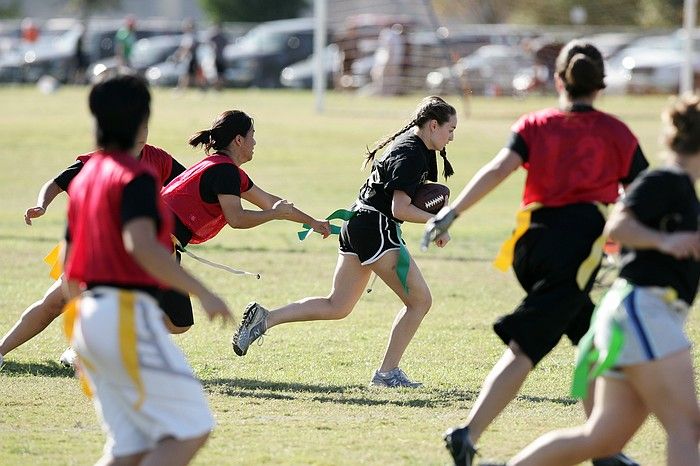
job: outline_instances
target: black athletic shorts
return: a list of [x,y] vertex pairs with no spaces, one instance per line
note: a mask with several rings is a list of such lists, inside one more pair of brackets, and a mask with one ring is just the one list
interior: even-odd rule
[[377,211],[362,207],[357,210],[354,216],[343,224],[339,238],[339,248],[340,254],[355,254],[363,265],[371,264],[383,256],[387,251],[399,249],[401,243],[405,244],[399,235],[396,222]]
[[[595,253],[591,260],[586,261],[591,256],[594,243],[602,235],[605,218],[594,204],[575,204],[556,208],[542,208],[533,211],[529,228],[515,245],[513,269],[527,295],[511,314],[499,318],[494,325],[494,330],[505,344],[515,341],[535,365],[555,347],[564,334],[576,345],[589,328],[594,305],[589,296],[602,256]],[[578,280],[584,280],[583,288],[579,286]]]
[[[180,292],[175,290],[170,289],[161,291],[158,301],[160,307],[176,327],[188,327],[194,325],[193,310],[191,300],[189,295]],[[176,251],[176,259],[179,264],[181,257],[180,252]]]

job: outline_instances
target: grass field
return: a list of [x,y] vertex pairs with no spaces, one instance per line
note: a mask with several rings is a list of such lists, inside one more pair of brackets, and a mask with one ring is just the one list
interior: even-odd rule
[[[490,329],[495,317],[510,311],[523,295],[512,275],[499,273],[489,263],[512,227],[522,185],[522,173],[518,173],[461,219],[452,231],[453,241],[444,249],[421,253],[417,246],[423,226],[405,225],[404,235],[433,292],[434,304],[401,363],[408,374],[426,384],[415,391],[378,391],[367,388],[368,379],[379,364],[399,301],[383,284],[362,299],[351,316],[343,321],[286,325],[276,328],[244,358],[235,357],[229,343],[233,329],[208,323],[197,310],[197,325],[176,339],[205,386],[218,426],[195,465],[243,464],[346,465],[356,464],[441,465],[449,460],[440,440],[444,429],[464,419],[486,374],[505,348]],[[403,125],[418,100],[416,96],[391,99],[361,98],[348,95],[329,95],[325,115],[314,114],[311,94],[246,90],[203,95],[195,92],[176,95],[168,91],[155,90],[149,142],[165,148],[188,166],[202,155],[185,145],[190,133],[207,127],[219,111],[239,107],[255,117],[257,145],[254,161],[244,166],[254,181],[268,191],[286,197],[318,217],[351,203],[367,173],[359,171],[364,147]],[[38,298],[51,283],[41,259],[63,234],[65,195],[32,228],[23,224],[23,210],[33,205],[40,186],[92,146],[91,125],[86,106],[86,88],[66,88],[46,97],[32,88],[0,88],[0,300],[0,333],[8,330],[25,307]],[[0,374],[0,465],[79,465],[93,463],[100,455],[104,439],[90,401],[81,392],[75,378],[55,362],[66,345],[58,321],[38,337],[9,355]],[[274,221],[250,231],[226,229],[214,240],[193,250],[210,259],[264,274],[261,280],[229,275],[186,259],[183,264],[223,295],[239,319],[245,303],[254,299],[273,307],[307,296],[327,293],[336,259],[336,240],[314,238],[300,244],[296,238],[297,225]],[[484,458],[506,459],[546,430],[580,423],[583,411],[567,396],[574,352],[566,340],[532,374],[519,396],[480,440]],[[468,116],[461,116],[453,143],[447,147],[456,174],[447,184],[457,193],[471,175],[505,143],[511,125],[521,113],[556,103],[550,98],[472,100]],[[598,106],[622,117],[637,134],[649,159],[656,159],[660,112],[666,98],[605,98]],[[665,439],[656,421],[649,421],[625,450],[646,466],[663,464]],[[698,339],[698,317],[693,312],[689,327],[691,338]]]

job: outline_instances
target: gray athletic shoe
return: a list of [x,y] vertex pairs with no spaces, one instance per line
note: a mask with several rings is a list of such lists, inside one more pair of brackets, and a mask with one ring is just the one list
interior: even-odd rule
[[422,386],[423,383],[411,381],[405,373],[398,367],[387,372],[383,373],[378,370],[375,372],[373,377],[370,382],[370,386],[378,387],[397,388],[417,388]]
[[232,343],[233,349],[236,355],[241,356],[245,355],[251,343],[261,337],[267,331],[267,317],[270,312],[255,302],[252,302],[247,305],[243,316],[242,323],[232,338]]

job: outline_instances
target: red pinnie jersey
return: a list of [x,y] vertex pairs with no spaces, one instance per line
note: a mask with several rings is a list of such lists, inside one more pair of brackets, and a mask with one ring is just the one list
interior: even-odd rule
[[528,157],[523,166],[528,170],[523,197],[523,206],[536,202],[552,207],[582,202],[614,203],[617,199],[619,181],[627,176],[638,142],[626,125],[611,115],[594,110],[583,112],[568,112],[557,109],[547,109],[522,116],[511,129],[522,137],[528,148]]
[[[136,286],[162,286],[159,282],[142,269],[125,249],[122,238],[121,210],[124,187],[137,176],[146,173],[153,175],[151,169],[125,153],[112,153],[97,151],[90,156],[90,163],[87,163],[69,186],[68,230],[71,245],[65,268],[66,278],[84,283],[109,283]],[[172,215],[158,195],[157,203],[160,220],[157,234],[159,242],[169,251],[173,248],[170,236],[173,225]],[[154,191],[159,192],[159,184]]]
[[[148,167],[153,171],[157,178],[158,185],[163,186],[165,181],[168,179],[171,173],[173,162],[172,156],[164,150],[158,147],[147,144],[145,144],[138,160],[142,164]],[[78,156],[76,159],[84,163],[93,155],[100,151],[96,151]]]
[[[203,173],[207,168],[219,164],[230,164],[235,165],[228,156],[221,154],[213,154],[196,163],[178,176],[162,190],[163,199],[179,219],[193,234],[190,243],[195,244],[204,242],[214,237],[227,223],[219,203],[207,203],[202,200],[200,194],[200,184]],[[237,167],[240,176],[241,192],[248,191],[250,182],[248,175],[241,169]]]

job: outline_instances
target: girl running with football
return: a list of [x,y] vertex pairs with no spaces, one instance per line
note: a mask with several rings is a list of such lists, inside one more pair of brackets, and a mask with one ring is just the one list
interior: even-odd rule
[[[576,345],[587,331],[594,306],[589,295],[602,254],[605,206],[616,201],[620,184],[628,184],[648,165],[636,138],[624,123],[612,116],[594,109],[593,103],[600,90],[605,87],[603,57],[593,45],[573,40],[563,48],[558,56],[555,80],[559,96],[559,106],[524,115],[514,124],[510,141],[489,163],[482,167],[448,208],[444,208],[427,226],[426,239],[446,231],[457,216],[478,202],[521,166],[527,170],[521,210],[518,215],[518,226],[512,238],[504,245],[495,263],[505,271],[512,263],[517,278],[527,295],[511,314],[498,318],[493,329],[508,348],[487,377],[464,425],[447,431],[445,439],[456,465],[471,465],[476,450],[474,446],[483,432],[517,394],[530,372],[557,344],[564,334]],[[592,402],[589,398],[584,403],[588,413]]]
[[[427,181],[437,181],[437,164],[435,151],[439,151],[444,159],[445,175],[450,177],[452,169],[446,157],[445,147],[452,139],[457,123],[456,110],[439,97],[429,97],[422,100],[409,123],[368,152],[365,164],[373,162],[371,173],[352,208],[352,216],[343,224],[340,236],[339,254],[331,290],[328,296],[307,298],[270,311],[256,303],[249,304],[245,311],[243,320],[232,341],[235,353],[240,356],[245,355],[250,345],[270,328],[288,322],[341,319],[349,315],[362,295],[372,272],[384,281],[402,301],[404,306],[396,316],[383,360],[371,379],[371,385],[383,387],[417,387],[422,384],[410,380],[399,367],[401,357],[431,305],[431,294],[420,270],[407,251],[400,235],[399,225],[403,222],[425,223],[432,215],[410,203],[420,185]],[[403,284],[397,273],[402,261],[409,268]],[[389,143],[393,143],[381,159],[375,161],[375,153]],[[448,233],[435,238],[436,245],[443,247],[449,240]]]
[[[625,198],[617,204],[606,226],[610,236],[624,246],[619,277],[596,311],[589,333],[593,347],[601,357],[611,351],[611,344],[618,334],[622,344],[595,382],[595,399],[592,414],[584,425],[551,432],[537,439],[514,458],[508,465],[557,466],[578,464],[592,457],[608,455],[622,449],[651,413],[659,420],[667,435],[667,466],[699,465],[698,439],[700,435],[700,419],[690,344],[684,329],[690,307],[697,293],[700,276],[700,237],[698,221],[700,210],[695,184],[700,178],[700,99],[697,95],[680,98],[664,112],[666,156],[665,166],[645,173],[632,184]],[[590,362],[601,363],[579,356],[585,370]]]

